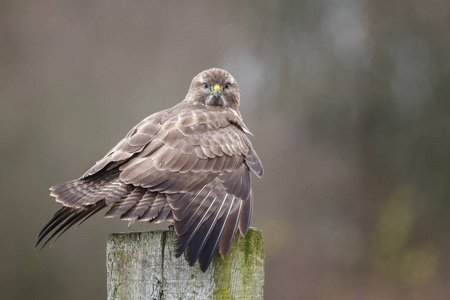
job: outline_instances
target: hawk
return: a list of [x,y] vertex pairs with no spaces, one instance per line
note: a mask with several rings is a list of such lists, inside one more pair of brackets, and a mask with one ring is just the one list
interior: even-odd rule
[[222,257],[226,257],[231,247],[238,228],[243,236],[249,228],[253,207],[252,185],[250,170],[260,178],[265,170],[246,133],[251,134],[246,126],[238,109],[240,98],[238,84],[229,72],[216,68],[203,71],[194,77],[184,100],[173,107],[151,115],[132,128],[124,138],[80,178],[50,187],[51,195],[63,205],[38,234],[36,246],[45,240],[43,247],[53,238],[57,238],[76,223],[80,224],[104,208],[108,208],[105,217],[118,217],[124,220],[157,223],[171,220],[176,234],[175,254],[178,258],[185,252],[190,267],[198,260],[201,271],[205,272],[218,248]]

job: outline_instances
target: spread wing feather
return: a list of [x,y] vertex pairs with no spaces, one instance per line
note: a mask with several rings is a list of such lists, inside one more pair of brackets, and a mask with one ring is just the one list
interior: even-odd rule
[[252,192],[250,192],[249,199],[242,201],[242,208],[239,221],[239,229],[242,235],[245,236],[249,228],[251,220],[253,209],[253,197]]
[[143,221],[150,221],[158,217],[159,214],[165,205],[166,203],[166,199],[165,195],[161,194],[158,193],[154,200],[152,204],[147,210],[138,220]]
[[254,150],[253,148],[250,148],[248,153],[245,158],[245,161],[248,167],[260,178],[263,176],[264,172],[264,170],[261,162],[260,159],[257,154]]
[[220,242],[223,231],[224,233],[225,224],[229,217],[231,212],[240,200],[233,196],[231,203],[228,208],[225,206],[226,212],[220,216],[209,237],[205,246],[200,255],[199,260],[198,259],[201,270],[206,270],[209,266],[216,252]]
[[217,204],[215,209],[208,218],[208,215],[209,214],[205,214],[205,218],[207,218],[201,225],[199,229],[188,246],[186,253],[186,258],[190,265],[192,265],[196,262],[203,250],[212,232],[217,225],[217,221],[224,213],[227,209],[230,203],[226,203],[228,195],[224,193],[215,198]]
[[170,217],[171,213],[171,209],[170,206],[166,200],[164,204],[164,205],[156,218],[152,220],[152,222],[157,223],[159,223],[165,221],[174,220]]
[[219,243],[219,251],[224,259],[229,252],[232,246],[233,241],[237,231],[239,222],[238,221],[240,216],[242,205],[243,200],[240,200],[238,205],[232,209],[232,211],[228,217],[226,221],[221,239]]
[[130,193],[125,197],[122,198],[114,203],[110,209],[105,215],[105,217],[118,217],[123,215],[127,212],[137,203],[141,200],[144,195],[146,191],[145,189],[138,187],[137,187]]
[[82,208],[75,208],[64,206],[59,210],[55,214],[50,220],[43,228],[38,235],[37,240],[36,246],[39,245],[54,229],[54,231],[50,236],[44,243],[41,248],[41,249],[54,237],[59,233],[61,234],[74,225],[79,221],[83,222],[84,220],[88,218],[94,213],[105,207],[104,201],[99,202],[99,203]]
[[147,190],[144,196],[128,211],[121,216],[121,219],[126,220],[132,220],[139,219],[150,207],[154,201],[157,195],[157,193],[152,192],[148,190]]

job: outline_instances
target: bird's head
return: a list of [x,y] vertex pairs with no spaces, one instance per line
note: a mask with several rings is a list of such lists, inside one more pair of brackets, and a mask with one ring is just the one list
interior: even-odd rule
[[201,103],[205,105],[225,107],[229,107],[236,110],[239,105],[240,97],[238,84],[231,74],[223,69],[211,68],[200,73],[194,77],[191,83],[190,88],[186,97],[186,101],[193,103]]

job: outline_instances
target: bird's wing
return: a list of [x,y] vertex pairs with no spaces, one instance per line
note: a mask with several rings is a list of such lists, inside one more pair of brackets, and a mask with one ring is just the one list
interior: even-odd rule
[[263,168],[259,158],[241,127],[232,122],[226,112],[220,112],[203,109],[191,109],[178,114],[166,122],[148,145],[138,154],[120,167],[120,180],[125,183],[147,188],[152,191],[166,194],[175,224],[175,229],[178,237],[176,252],[179,257],[186,249],[187,260],[192,264],[199,259],[201,269],[206,271],[220,243],[221,254],[225,257],[229,250],[238,227],[243,235],[247,232],[251,217],[252,209],[251,181],[250,170],[254,171],[258,176],[262,176]]
[[[173,220],[178,237],[176,253],[179,257],[186,249],[188,262],[193,265],[198,258],[201,270],[206,271],[218,247],[224,257],[230,249],[237,229],[244,235],[248,229],[252,212],[252,199],[250,169],[259,177],[264,173],[260,160],[243,130],[243,124],[238,124],[234,116],[222,111],[218,111],[200,107],[185,107],[178,105],[171,109],[150,116],[133,128],[122,141],[85,173],[81,179],[52,187],[52,194],[63,204],[73,208],[63,210],[47,228],[50,229],[67,219],[62,229],[98,211],[96,202],[103,201],[100,208],[113,204],[105,216],[110,217],[118,216],[128,220],[137,219],[155,222],[167,219]],[[45,227],[41,239],[47,234]]]

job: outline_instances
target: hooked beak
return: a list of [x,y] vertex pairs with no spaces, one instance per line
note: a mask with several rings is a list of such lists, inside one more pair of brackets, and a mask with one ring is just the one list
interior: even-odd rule
[[217,99],[221,94],[222,92],[222,89],[220,85],[218,84],[216,84],[213,88],[213,92],[212,92]]

